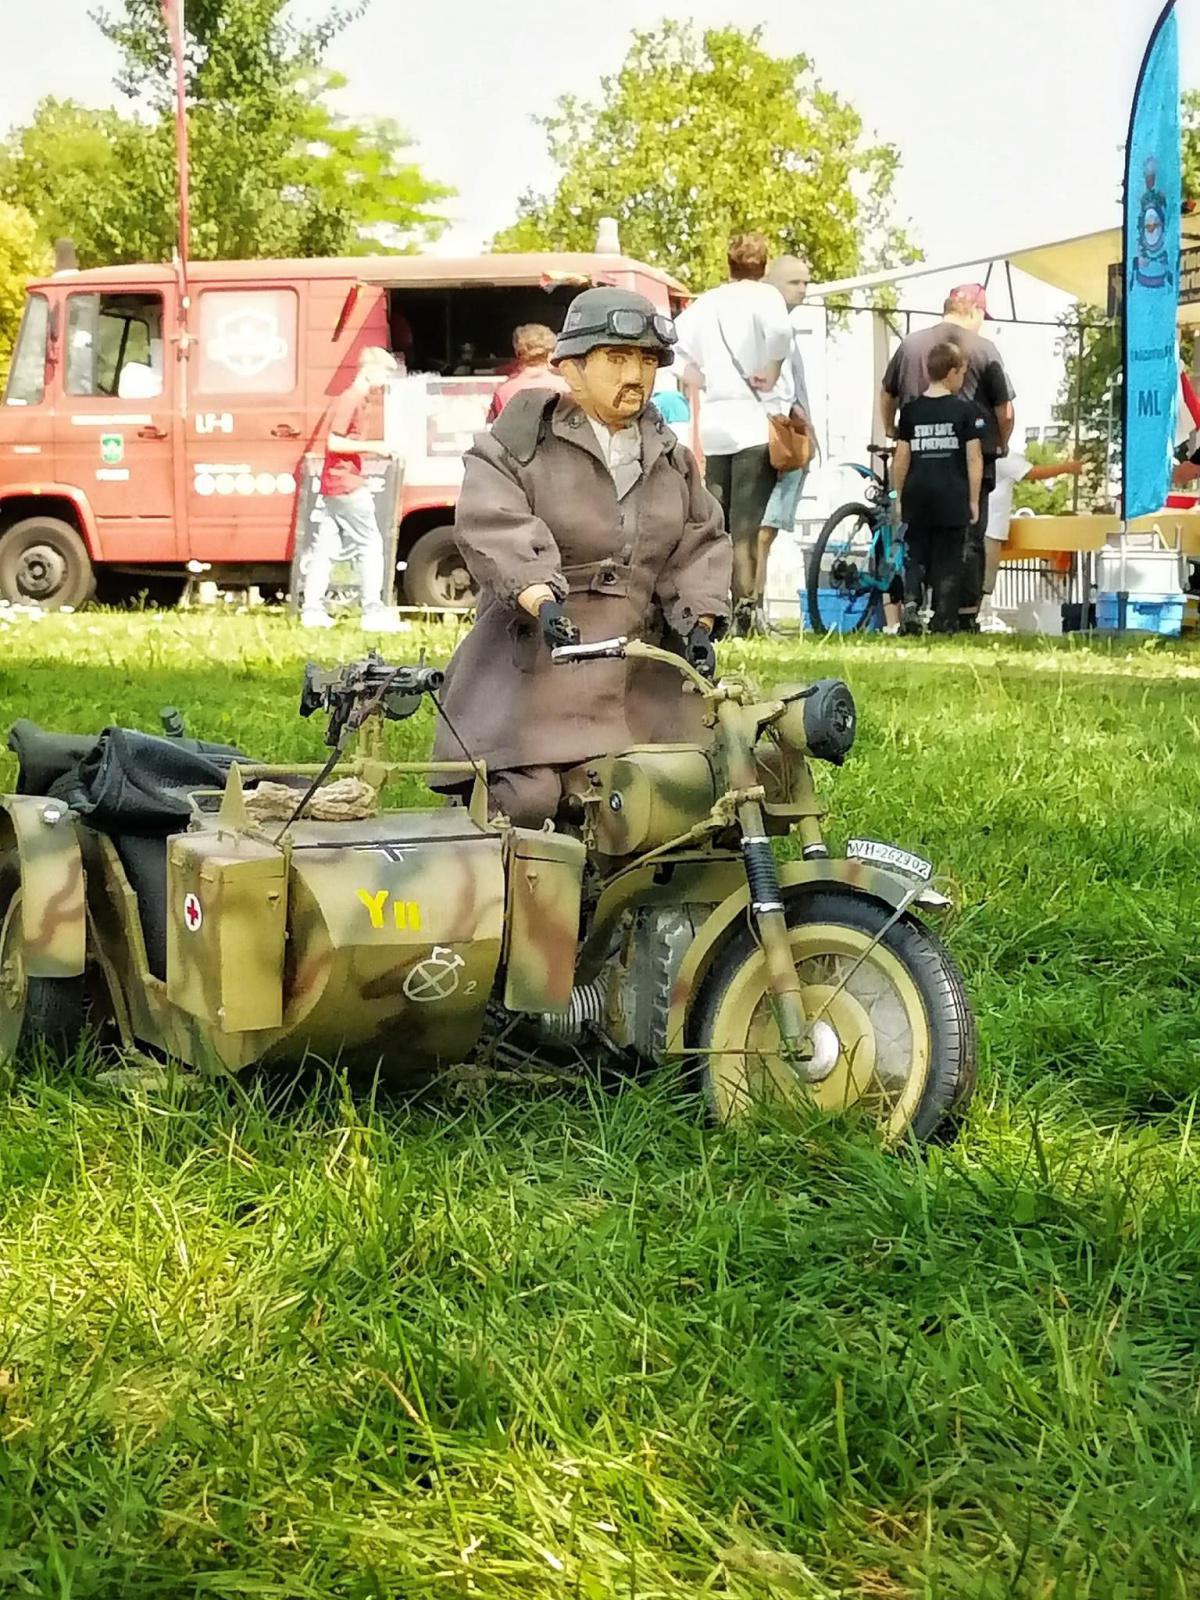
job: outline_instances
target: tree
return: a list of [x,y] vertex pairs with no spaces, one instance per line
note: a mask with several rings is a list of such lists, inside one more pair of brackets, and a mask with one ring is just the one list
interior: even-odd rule
[[12,349],[24,305],[26,281],[50,268],[49,254],[40,243],[34,217],[24,208],[0,202],[0,385],[6,376]]
[[698,289],[724,278],[726,241],[732,232],[753,229],[765,232],[775,249],[805,255],[818,278],[834,278],[882,263],[916,259],[916,253],[890,218],[891,192],[899,158],[894,146],[864,141],[862,120],[849,104],[819,85],[806,56],[774,57],[761,46],[762,29],[715,28],[699,34],[691,25],[667,21],[651,31],[637,32],[621,70],[603,79],[598,102],[564,96],[542,124],[559,177],[552,194],[524,193],[515,223],[495,237],[493,249],[592,249],[599,217],[611,214],[619,223],[622,245],[629,253],[670,270]]
[[[197,258],[345,254],[383,248],[412,249],[444,228],[435,206],[452,192],[426,178],[408,156],[408,140],[395,123],[380,119],[352,121],[332,112],[326,98],[345,81],[321,68],[322,52],[353,14],[335,9],[305,31],[286,21],[286,0],[189,0],[185,52],[191,159],[191,248]],[[134,101],[133,115],[93,110],[70,102],[42,101],[29,125],[14,132],[0,152],[0,198],[21,200],[35,216],[45,238],[66,234],[75,239],[81,265],[167,258],[176,240],[173,68],[161,0],[124,0],[119,12],[98,12],[93,19],[122,52],[117,87]]]

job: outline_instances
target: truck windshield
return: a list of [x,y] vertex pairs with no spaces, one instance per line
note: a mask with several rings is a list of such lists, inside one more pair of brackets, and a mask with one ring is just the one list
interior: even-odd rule
[[5,405],[37,405],[44,399],[47,344],[49,324],[49,303],[43,295],[33,294],[27,300],[13,356],[5,394]]

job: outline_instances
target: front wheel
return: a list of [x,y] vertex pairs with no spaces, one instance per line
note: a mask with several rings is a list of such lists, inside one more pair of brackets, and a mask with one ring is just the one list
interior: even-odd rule
[[698,994],[689,1034],[702,1063],[704,1086],[711,1110],[720,1121],[736,1117],[763,1098],[809,1104],[831,1113],[852,1110],[875,1125],[889,1146],[908,1138],[926,1141],[951,1112],[965,1109],[976,1083],[975,1025],[960,973],[942,943],[916,919],[903,914],[875,941],[894,913],[884,905],[853,892],[787,890],[786,915],[807,1015],[827,1025],[836,1043],[836,1059],[827,1051],[826,1074],[812,1083],[792,1069],[780,1052],[778,1030],[768,988],[765,958],[751,928],[744,926],[724,944]]
[[849,503],[836,510],[825,522],[810,555],[807,572],[808,623],[815,632],[858,632],[877,622],[882,608],[882,592],[865,580],[871,576],[875,562],[874,513],[866,504]]
[[14,605],[36,605],[50,611],[66,607],[77,608],[91,598],[95,587],[95,578],[86,547],[77,530],[64,520],[46,515],[37,515],[17,521],[0,536],[0,598]]

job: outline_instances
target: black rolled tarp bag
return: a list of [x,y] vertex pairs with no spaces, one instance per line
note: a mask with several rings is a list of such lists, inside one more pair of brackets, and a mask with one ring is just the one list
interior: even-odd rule
[[219,744],[185,743],[117,727],[104,728],[88,753],[51,785],[50,794],[66,803],[87,824],[103,832],[165,835],[186,829],[191,816],[190,793],[199,789],[223,789],[231,763],[250,759],[234,747]]

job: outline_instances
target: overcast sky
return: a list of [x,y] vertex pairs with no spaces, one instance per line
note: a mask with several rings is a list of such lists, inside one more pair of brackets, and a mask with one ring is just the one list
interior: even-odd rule
[[[335,43],[330,62],[350,79],[341,106],[351,113],[393,115],[414,135],[427,172],[457,187],[453,229],[438,249],[473,251],[512,217],[517,193],[549,179],[542,138],[531,120],[564,92],[591,93],[624,56],[631,28],[649,26],[665,15],[704,24],[764,22],[767,47],[781,53],[806,51],[825,84],[853,102],[871,130],[900,147],[903,162],[897,186],[897,205],[930,261],[961,260],[1116,223],[1124,135],[1135,74],[1159,0],[843,0],[621,0],[608,6],[574,7],[563,0],[374,0],[366,14]],[[22,120],[45,94],[117,104],[111,85],[114,57],[86,15],[92,0],[4,0],[6,57],[11,66],[0,82],[0,128]],[[1200,0],[1179,0],[1183,85],[1200,87]]]

